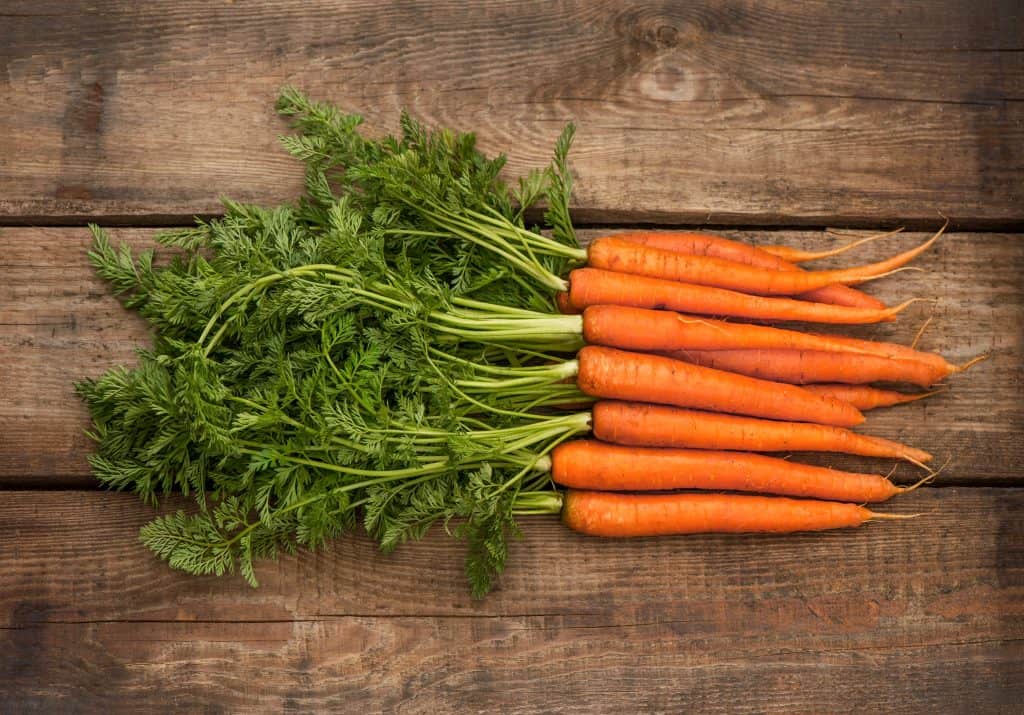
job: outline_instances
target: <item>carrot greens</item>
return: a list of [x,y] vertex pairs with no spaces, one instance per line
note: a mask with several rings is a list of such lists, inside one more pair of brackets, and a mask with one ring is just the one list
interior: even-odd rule
[[[140,352],[137,369],[118,368],[78,386],[92,413],[97,452],[90,458],[96,475],[108,487],[133,491],[151,504],[172,491],[196,497],[198,514],[174,513],[143,527],[142,540],[174,567],[194,573],[220,573],[237,568],[255,585],[253,561],[301,546],[314,547],[361,524],[387,549],[422,534],[431,524],[457,517],[471,548],[467,568],[475,593],[483,593],[505,560],[505,540],[526,492],[550,487],[550,477],[533,464],[562,440],[589,430],[589,414],[539,415],[539,405],[588,399],[569,383],[573,366],[552,352],[580,347],[580,318],[528,310],[550,306],[552,298],[471,242],[411,233],[423,223],[355,192],[329,199],[312,179],[309,196],[296,206],[271,209],[226,202],[224,217],[158,239],[175,255],[161,268],[150,250],[133,257],[125,247],[115,249],[98,227],[90,257],[98,272],[153,327],[154,347]],[[496,186],[496,164],[485,162],[464,140],[448,142],[445,135],[432,155],[471,185]],[[375,144],[348,139],[343,147],[369,160],[382,154],[389,141]],[[503,192],[486,189],[490,201],[517,222],[522,216]],[[519,195],[540,198],[544,181],[533,177]],[[433,142],[407,119],[402,124],[416,141]],[[535,264],[557,269],[562,257],[541,256]]]

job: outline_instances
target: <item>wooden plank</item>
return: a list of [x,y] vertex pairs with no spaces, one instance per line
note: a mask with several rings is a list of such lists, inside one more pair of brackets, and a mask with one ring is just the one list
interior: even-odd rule
[[[135,362],[135,349],[148,343],[146,323],[135,314],[124,309],[111,294],[108,286],[96,278],[86,255],[92,239],[87,229],[3,229],[0,238],[3,254],[0,263],[0,378],[6,396],[0,404],[0,420],[5,434],[0,441],[0,483],[56,485],[94,485],[85,457],[92,445],[85,432],[89,424],[87,412],[74,393],[74,381],[95,376],[116,365]],[[113,231],[114,241],[130,241],[138,247],[152,244],[152,231]]]
[[[908,343],[927,314],[935,317],[921,344],[959,363],[981,353],[990,353],[990,360],[951,380],[949,392],[922,402],[872,413],[863,431],[903,440],[957,460],[942,477],[949,483],[1024,483],[1024,448],[1019,437],[1024,427],[1024,285],[1019,279],[1024,267],[1024,243],[1019,236],[996,234],[954,234],[944,238],[934,250],[917,262],[926,272],[908,272],[879,281],[870,290],[893,304],[914,296],[938,299],[936,305],[911,307],[898,323],[852,327],[843,332]],[[91,239],[86,229],[37,229],[9,228],[0,230],[0,384],[7,386],[5,399],[0,405],[0,484],[61,486],[93,484],[84,458],[91,446],[84,433],[89,421],[73,392],[73,381],[134,360],[134,348],[146,342],[146,327],[138,317],[121,308],[93,273],[85,255]],[[731,232],[747,241],[824,247],[838,242],[818,232]],[[841,262],[869,261],[921,241],[925,234],[909,234],[865,246]],[[811,454],[807,459],[851,469],[880,468],[877,461]],[[125,240],[137,248],[152,246],[153,230],[123,229],[112,232],[115,242]],[[584,241],[602,232],[585,231]]]
[[773,224],[873,223],[880,218],[929,221],[941,210],[965,226],[1007,227],[1024,221],[1024,64],[1022,18],[1015,0],[824,3],[804,1],[703,0],[689,3],[486,2],[467,14],[463,3],[280,0],[271,4],[166,0],[139,4],[18,0],[6,3],[0,34],[0,102],[10,110],[0,120],[0,216],[10,223],[82,222],[86,216],[110,221],[172,223],[195,214],[217,213],[220,195],[265,202],[292,199],[301,188],[299,167],[280,151],[274,138],[285,129],[271,108],[278,89],[288,82],[365,115],[374,131],[394,129],[401,107],[430,123],[477,130],[486,151],[511,153],[511,175],[544,163],[563,123],[574,119],[580,127],[572,167],[579,179],[574,203],[581,221]]
[[0,601],[0,710],[15,712],[74,709],[142,712],[228,710],[316,711],[361,708],[400,712],[683,712],[929,712],[1009,712],[1024,694],[1024,491],[1011,489],[925,489],[899,500],[899,508],[928,514],[913,522],[874,524],[858,530],[782,537],[695,537],[604,541],[573,535],[552,519],[528,518],[499,590],[477,603],[466,595],[458,545],[437,532],[384,558],[365,537],[344,538],[317,555],[302,554],[258,569],[264,584],[254,591],[235,578],[195,578],[171,573],[136,541],[136,528],[153,514],[129,496],[87,492],[14,492],[0,503]]

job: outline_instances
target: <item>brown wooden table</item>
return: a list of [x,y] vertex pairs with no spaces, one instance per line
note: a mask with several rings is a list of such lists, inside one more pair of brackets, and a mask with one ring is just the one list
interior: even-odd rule
[[[0,711],[388,712],[1011,712],[1024,703],[1024,279],[1024,20],[1014,0],[819,3],[724,0],[685,2],[488,2],[472,10],[453,2],[69,2],[6,0],[0,14],[0,276]],[[907,342],[927,315],[936,318],[922,341],[956,361],[987,351],[992,357],[930,400],[872,415],[865,431],[889,435],[956,459],[934,485],[899,502],[923,518],[847,532],[789,537],[711,537],[605,542],[575,536],[550,519],[528,519],[498,590],[479,603],[469,598],[461,570],[462,545],[436,533],[385,558],[363,537],[259,566],[262,587],[250,590],[238,577],[194,578],[172,572],[139,544],[137,530],[154,512],[129,495],[98,491],[87,467],[86,417],[70,383],[131,359],[147,334],[86,267],[87,221],[120,226],[115,238],[148,245],[155,226],[178,226],[218,211],[218,196],[269,203],[293,198],[301,189],[300,170],[274,143],[285,127],[271,109],[277,91],[286,82],[365,114],[372,129],[393,128],[401,107],[430,122],[478,131],[484,149],[510,153],[510,177],[544,161],[564,121],[577,121],[575,219],[590,226],[712,225],[751,241],[835,245],[825,226],[934,228],[942,211],[955,230],[918,264],[929,271],[882,280],[871,290],[888,301],[914,295],[936,298],[888,326],[850,331]],[[914,233],[859,252],[869,258],[921,238]]]

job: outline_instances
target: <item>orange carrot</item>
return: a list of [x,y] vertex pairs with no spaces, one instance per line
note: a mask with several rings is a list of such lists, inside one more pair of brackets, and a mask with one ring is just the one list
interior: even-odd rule
[[869,410],[913,402],[933,395],[942,390],[909,394],[896,391],[876,388],[864,385],[826,384],[808,384],[803,388],[820,395],[831,397],[847,402],[860,410]]
[[592,432],[598,439],[623,445],[765,452],[819,451],[854,454],[864,456],[902,459],[915,463],[928,462],[932,456],[926,452],[881,438],[860,434],[834,426],[776,421],[632,402],[600,401],[592,407]]
[[864,419],[860,412],[847,403],[809,393],[796,386],[762,380],[697,366],[663,356],[631,352],[591,345],[579,350],[577,385],[584,394],[605,399],[634,400],[793,421],[845,426],[859,425]]
[[919,360],[928,364],[944,377],[959,370],[936,354],[913,350],[904,346],[831,335],[816,334],[765,326],[736,323],[669,312],[621,306],[602,305],[585,308],[583,316],[583,336],[588,343],[641,351],[772,349],[807,350],[854,353]]
[[801,263],[836,256],[863,244],[900,233],[903,229],[899,228],[892,231],[875,234],[849,242],[835,249],[816,251],[808,251],[782,245],[764,245],[757,247],[763,251],[790,263]]
[[764,496],[720,494],[626,494],[606,492],[569,490],[565,495],[562,516],[564,523],[571,529],[588,535],[608,537],[632,537],[704,533],[738,533],[755,532],[784,533],[833,529],[858,526],[872,519],[901,517],[877,514],[858,504]]
[[[643,231],[615,234],[612,237],[660,249],[719,258],[748,265],[782,271],[799,271],[803,269],[753,246],[716,235],[686,232],[652,232]],[[798,295],[804,300],[845,306],[880,309],[885,307],[884,303],[854,288],[836,284]]]
[[756,296],[725,289],[591,268],[573,270],[569,277],[570,284],[569,301],[574,308],[581,309],[598,305],[616,305],[763,320],[816,322],[838,324],[858,324],[890,321],[913,301],[908,301],[894,308],[856,308],[823,304],[787,298]]
[[826,271],[790,272],[755,267],[717,258],[697,256],[654,248],[614,238],[599,238],[587,247],[589,266],[633,274],[719,287],[760,295],[797,295],[835,283],[851,285],[865,282],[894,272],[929,248],[939,238],[940,232],[920,246],[877,263],[847,269]]
[[825,340],[831,345],[830,350],[861,352],[889,358],[908,360],[917,360],[928,364],[944,377],[951,375],[964,369],[948,362],[938,354],[919,350],[901,344],[859,339],[841,335],[809,332],[808,335]]
[[777,270],[795,270],[795,267],[786,268],[781,265],[784,261],[768,254],[760,248],[715,234],[684,231],[629,231],[610,235],[609,238],[624,240],[654,248],[701,256],[714,257],[743,264]]
[[946,377],[948,373],[922,361],[891,358],[873,355],[812,350],[764,349],[741,349],[709,351],[698,350],[670,351],[666,355],[703,366],[763,379],[796,384],[821,383],[837,383],[860,384],[875,382],[905,382],[925,388]]
[[612,491],[649,491],[683,489],[706,489],[755,492],[861,503],[883,501],[905,490],[879,474],[849,473],[827,468],[802,464],[763,455],[739,452],[638,447],[609,444],[593,440],[575,440],[559,445],[551,454],[551,475],[555,482],[566,487]]

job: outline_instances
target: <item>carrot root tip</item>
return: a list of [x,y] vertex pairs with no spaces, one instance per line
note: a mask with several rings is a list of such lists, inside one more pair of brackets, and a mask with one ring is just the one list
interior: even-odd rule
[[[796,262],[801,263],[832,257],[839,255],[864,244],[880,239],[892,236],[904,230],[903,226],[891,231],[873,234],[850,242],[837,248],[815,252],[805,252],[801,254]],[[850,238],[855,236],[855,234],[848,234],[844,235],[834,231],[826,231],[827,234],[840,238]]]
[[870,514],[869,520],[900,520],[917,518],[926,515],[923,513],[905,514],[885,513],[869,512]]
[[933,316],[929,316],[918,330],[910,346],[912,350],[916,348],[926,329],[930,325],[933,320]]
[[899,494],[906,494],[916,490],[921,487],[934,481],[938,474],[942,470],[938,470],[935,472],[927,475],[913,484],[905,487],[899,487]]
[[987,360],[991,356],[987,353],[985,354],[979,355],[960,366],[955,366],[955,372],[963,372],[967,370],[971,367],[980,362]]
[[927,471],[930,473],[934,471],[932,469],[922,462],[908,455],[903,455],[903,459],[918,467]]

